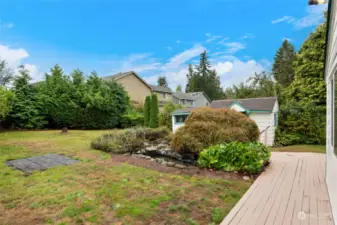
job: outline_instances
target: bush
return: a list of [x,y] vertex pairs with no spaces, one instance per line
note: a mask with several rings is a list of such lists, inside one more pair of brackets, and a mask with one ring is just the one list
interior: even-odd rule
[[228,109],[213,109],[204,107],[192,111],[185,122],[185,126],[178,129],[173,136],[173,139],[171,144],[174,149],[179,152],[192,152],[197,153],[210,146],[222,143],[226,143],[235,141],[244,142],[253,142],[259,140],[259,130],[255,122],[242,113]]
[[159,112],[158,99],[156,94],[153,94],[151,98],[151,105],[150,116],[149,127],[154,128],[158,127],[158,116]]
[[164,126],[172,130],[172,115],[171,115],[174,111],[178,109],[182,109],[183,107],[182,105],[178,105],[171,102],[169,102],[165,104],[163,108],[163,111],[159,113],[159,124],[160,126]]
[[147,126],[145,127],[149,126],[150,119],[151,103],[151,97],[149,96],[147,96],[144,103],[144,126]]
[[142,126],[144,123],[144,115],[143,115],[139,112],[133,109],[129,109],[126,114],[125,114],[122,116],[121,125],[122,128],[129,128],[138,126]]
[[115,131],[111,133],[103,135],[93,140],[91,144],[92,148],[102,150],[108,152],[119,153],[123,153],[134,152],[139,150],[144,147],[144,143],[146,140],[150,141],[154,141],[160,139],[166,139],[171,135],[167,128],[158,128],[154,129],[139,127],[135,128],[132,128],[120,131]]
[[215,145],[208,148],[202,151],[199,156],[198,163],[201,167],[211,168],[228,171],[236,171],[252,173],[259,173],[264,165],[269,159],[271,154],[267,147],[260,143],[255,142],[247,143],[235,142],[231,142],[231,143]]
[[305,143],[304,138],[305,140],[304,136],[298,133],[289,133],[281,132],[279,128],[277,128],[275,132],[275,137],[274,146],[285,146],[294,145],[298,144]]

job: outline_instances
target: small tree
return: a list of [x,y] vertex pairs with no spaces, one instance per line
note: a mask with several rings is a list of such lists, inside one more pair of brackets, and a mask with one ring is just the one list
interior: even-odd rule
[[157,95],[155,94],[153,94],[151,100],[151,105],[150,118],[149,127],[154,128],[158,127],[158,119],[159,121],[158,117],[159,111]]
[[179,84],[176,88],[176,92],[182,92],[182,86]]
[[158,80],[157,81],[158,86],[166,87],[167,89],[168,85],[167,80],[165,76],[159,76]]
[[165,126],[172,130],[172,115],[171,115],[174,111],[178,109],[182,109],[184,107],[181,105],[177,105],[171,102],[169,102],[164,105],[162,112],[159,113],[159,125],[161,126]]
[[147,96],[144,103],[144,124],[145,126],[149,126],[150,119],[151,103],[151,97],[149,96]]

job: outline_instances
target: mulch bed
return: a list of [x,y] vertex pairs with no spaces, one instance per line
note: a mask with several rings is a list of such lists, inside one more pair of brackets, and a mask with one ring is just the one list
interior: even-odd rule
[[[249,176],[243,173],[239,173],[220,171],[215,171],[206,169],[202,169],[198,167],[190,165],[185,169],[181,169],[173,167],[169,167],[158,163],[154,161],[152,161],[145,159],[127,155],[122,155],[112,154],[112,163],[126,163],[132,165],[141,167],[153,170],[160,172],[174,174],[178,175],[182,175],[199,176],[207,178],[221,178],[231,180],[243,180],[243,176]],[[259,175],[250,175],[249,178],[254,179]]]

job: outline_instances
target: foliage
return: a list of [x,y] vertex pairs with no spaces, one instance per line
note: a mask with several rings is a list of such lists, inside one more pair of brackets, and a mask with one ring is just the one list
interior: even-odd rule
[[138,126],[142,126],[144,123],[144,115],[134,109],[131,108],[122,116],[121,125],[122,128],[128,128]]
[[279,121],[278,130],[276,133],[275,141],[275,145],[307,144],[325,144],[325,106],[318,106],[315,102],[309,101],[297,101],[293,99],[289,99],[286,103],[282,104],[279,113]]
[[102,150],[107,152],[120,153],[124,153],[138,151],[143,147],[146,140],[152,141],[160,139],[165,139],[169,136],[170,132],[165,128],[159,128],[153,129],[149,128],[135,127],[137,128],[132,128],[120,131],[115,131],[108,134],[105,134],[93,140],[91,144],[92,148]]
[[151,106],[151,96],[147,96],[144,103],[144,126],[148,127],[149,125],[150,120]]
[[277,83],[281,85],[281,87],[286,87],[290,85],[293,80],[294,76],[294,71],[293,62],[295,61],[296,57],[296,51],[294,45],[290,43],[287,39],[285,39],[282,44],[282,46],[278,49],[274,58],[274,62],[272,70],[273,75]]
[[41,128],[46,122],[40,114],[39,101],[36,97],[36,91],[34,87],[29,84],[30,78],[28,71],[21,65],[19,72],[19,76],[16,77],[14,81],[14,91],[15,97],[12,104],[11,110],[9,115],[15,126],[15,127],[20,128],[30,129]]
[[4,87],[0,86],[0,122],[7,116],[11,109],[11,101],[12,101],[14,96],[12,92]]
[[185,152],[191,152],[198,153],[204,149],[212,145],[237,141],[246,142],[257,141],[259,137],[259,131],[255,122],[245,115],[234,110],[228,109],[213,109],[206,107],[193,110],[185,122],[185,126],[181,127],[175,132],[171,145],[176,151]]
[[10,83],[10,82],[13,78],[13,72],[9,67],[8,69],[7,64],[5,60],[1,60],[0,58],[0,86],[5,86]]
[[196,70],[195,72],[193,68],[193,67],[190,63],[188,70],[187,79],[186,92],[198,92],[202,91],[205,92],[208,97],[212,100],[221,99],[223,96],[223,91],[221,87],[220,80],[220,78],[215,70],[211,70],[211,65],[208,59],[206,50],[200,55],[200,61],[199,65],[195,66]]
[[172,130],[172,115],[171,115],[174,111],[178,109],[182,109],[183,107],[182,105],[178,105],[171,102],[169,102],[165,104],[162,111],[159,114],[159,126],[165,126],[171,130]]
[[228,171],[235,171],[253,173],[259,173],[264,165],[269,159],[271,154],[267,147],[261,143],[255,142],[247,143],[235,142],[231,142],[231,143],[215,145],[208,148],[202,151],[199,156],[198,163],[202,167],[218,169]]
[[177,85],[176,90],[176,92],[182,92],[182,87],[179,83],[179,85]]
[[57,65],[51,69],[50,74],[47,74],[45,81],[38,86],[39,92],[39,97],[43,104],[43,113],[47,119],[49,127],[66,127],[86,129],[99,129],[114,128],[119,126],[122,120],[122,116],[126,113],[129,106],[129,99],[126,93],[122,87],[114,81],[106,81],[101,78],[93,71],[87,80],[80,70],[75,70],[70,77],[64,74],[62,69]]
[[158,86],[164,87],[168,88],[168,84],[167,80],[165,76],[159,76],[157,82]]
[[256,72],[254,76],[247,79],[246,83],[241,82],[239,85],[233,85],[232,87],[226,88],[225,93],[226,97],[230,99],[252,98],[261,97],[271,97],[276,95],[276,85],[271,75],[266,73],[267,72],[262,72],[258,74]]
[[151,98],[151,105],[150,116],[149,127],[154,128],[158,127],[159,121],[159,112],[158,99],[156,94],[153,94]]

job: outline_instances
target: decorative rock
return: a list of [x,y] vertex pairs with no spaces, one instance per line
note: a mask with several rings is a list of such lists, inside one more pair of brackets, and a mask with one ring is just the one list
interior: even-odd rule
[[175,164],[175,167],[180,169],[184,169],[187,168],[185,165],[179,164]]
[[167,162],[166,165],[170,167],[172,167],[176,165],[174,162]]
[[243,180],[248,181],[250,179],[249,176],[243,176]]
[[149,146],[144,149],[147,151],[155,151],[158,149],[154,146]]
[[157,160],[153,159],[155,158],[151,158],[150,161],[152,161],[152,162]]
[[145,156],[144,158],[148,160],[149,160],[153,159],[149,156]]
[[234,171],[235,174],[239,173],[237,172],[239,171]]

